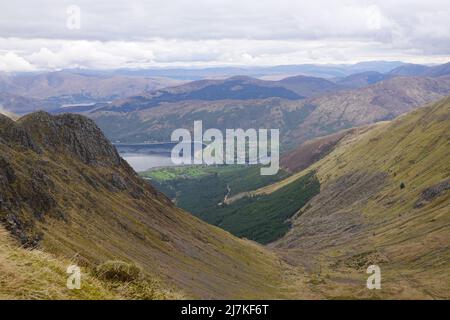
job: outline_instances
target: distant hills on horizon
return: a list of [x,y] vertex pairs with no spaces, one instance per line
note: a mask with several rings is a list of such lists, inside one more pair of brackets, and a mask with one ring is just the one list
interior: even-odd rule
[[[450,63],[431,66],[406,63],[398,61],[368,61],[352,64],[304,64],[292,65],[240,67],[170,68],[116,69],[106,70],[84,69],[65,69],[56,71],[23,72],[9,73],[0,71],[0,105],[7,111],[23,114],[39,110],[51,111],[67,105],[103,102],[108,102],[183,84],[191,81],[204,80],[223,80],[237,76],[254,78],[263,81],[280,81],[281,86],[293,91],[303,97],[308,97],[341,89],[358,88],[397,76],[428,76],[435,77],[450,73]],[[306,85],[305,89],[300,93],[288,82],[303,76],[303,84],[306,80],[316,83]],[[322,89],[317,93],[313,92],[318,85]],[[304,93],[311,89],[313,94]],[[291,99],[296,95],[290,94]]]
[[[156,141],[167,141],[175,128],[190,128],[194,120],[203,119],[207,128],[280,128],[283,145],[287,148],[310,139],[333,133],[343,129],[390,119],[419,106],[450,94],[450,63],[432,66],[379,61],[361,63],[353,65],[327,65],[321,66],[307,65],[236,69],[226,68],[192,69],[196,72],[240,72],[224,79],[217,77],[187,82],[165,77],[170,74],[146,74],[149,70],[138,70],[133,74],[117,74],[126,70],[105,71],[99,72],[92,70],[67,70],[36,74],[0,74],[0,104],[6,112],[20,114],[43,110],[53,113],[82,113],[94,119],[111,141],[131,142]],[[301,74],[301,70],[319,73],[325,70],[341,76],[329,78]],[[284,77],[280,80],[269,80],[270,72],[293,71],[296,75]],[[266,71],[265,76],[258,78],[243,74],[252,70]],[[166,69],[171,72],[182,69]]]
[[352,64],[297,64],[266,66],[228,66],[206,67],[160,67],[138,68],[98,69],[89,69],[77,68],[52,71],[16,72],[10,74],[27,76],[45,73],[60,72],[69,72],[87,76],[110,76],[114,75],[125,76],[152,77],[162,77],[190,81],[211,78],[224,78],[239,75],[244,75],[253,77],[278,76],[285,77],[299,74],[304,75],[327,78],[342,77],[357,73],[369,71],[375,71],[385,73],[402,66],[409,65],[409,63],[398,61],[365,61]]

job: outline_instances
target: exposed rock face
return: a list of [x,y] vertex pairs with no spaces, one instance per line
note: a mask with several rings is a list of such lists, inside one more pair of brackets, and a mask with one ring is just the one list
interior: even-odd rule
[[15,146],[15,147],[19,146],[39,152],[41,151],[39,147],[35,144],[28,132],[19,126],[12,120],[4,115],[0,114],[0,142],[6,144],[10,146]]
[[[57,185],[48,161],[42,159],[35,161],[37,157],[46,156],[54,159],[62,156],[74,160],[78,160],[85,164],[112,168],[116,167],[132,173],[132,169],[121,159],[114,146],[112,146],[92,120],[78,115],[67,114],[56,116],[43,112],[38,112],[22,118],[16,122],[4,116],[0,115],[0,178],[0,220],[12,234],[16,236],[24,246],[36,246],[43,236],[35,227],[35,221],[44,221],[46,216],[66,220],[70,217],[64,213],[65,209],[57,200],[63,192]],[[123,190],[129,189],[130,194],[140,194],[142,188],[131,181],[127,181],[118,174],[111,182],[111,188]],[[24,207],[28,209],[29,214],[24,214]],[[86,180],[95,181],[87,175]],[[71,180],[69,174],[66,179]],[[96,182],[99,187],[101,182]],[[103,184],[108,186],[109,182]]]
[[421,194],[420,198],[417,201],[414,206],[416,208],[420,208],[424,206],[431,201],[437,197],[443,194],[445,191],[450,190],[450,179],[441,182],[424,190]]
[[13,169],[9,163],[4,157],[0,156],[0,184],[4,189],[8,184],[13,183],[16,177]]
[[54,152],[68,152],[82,161],[87,164],[110,165],[118,165],[122,162],[116,149],[112,146],[93,121],[79,115],[69,114],[64,114],[56,116],[52,116],[45,112],[38,112],[25,116],[19,120],[19,126],[23,128],[40,144],[45,148]]

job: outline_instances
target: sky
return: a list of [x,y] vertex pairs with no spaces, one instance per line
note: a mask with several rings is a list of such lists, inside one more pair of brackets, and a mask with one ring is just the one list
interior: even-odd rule
[[426,64],[450,62],[450,0],[397,0],[393,1],[375,0],[313,0],[184,0],[116,1],[112,0],[82,1],[18,0],[0,2],[0,71],[18,71],[57,70],[65,68],[87,68],[100,69],[166,67],[261,66],[310,63],[317,64],[345,64],[373,60],[394,60]]

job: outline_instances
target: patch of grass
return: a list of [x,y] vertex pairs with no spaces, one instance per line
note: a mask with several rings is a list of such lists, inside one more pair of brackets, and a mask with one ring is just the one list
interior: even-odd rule
[[77,263],[39,250],[29,250],[18,246],[4,229],[0,227],[0,299],[39,300],[66,300],[71,299],[82,300],[141,299],[145,300],[152,299],[161,299],[184,298],[180,294],[162,289],[158,282],[140,274],[140,270],[136,266],[118,261],[108,262],[100,266],[101,274],[97,277],[97,273],[85,268],[81,268],[81,288],[70,290],[66,285],[69,274],[66,273],[67,267]]
[[147,178],[150,178],[157,181],[165,181],[177,179],[182,178],[186,178],[203,176],[208,174],[213,170],[208,170],[207,167],[199,166],[183,166],[181,167],[162,168],[155,170],[151,170],[141,173],[140,175]]
[[140,277],[142,271],[138,267],[133,264],[120,261],[108,261],[96,267],[95,271],[97,276],[101,279],[113,281],[128,282],[136,280]]

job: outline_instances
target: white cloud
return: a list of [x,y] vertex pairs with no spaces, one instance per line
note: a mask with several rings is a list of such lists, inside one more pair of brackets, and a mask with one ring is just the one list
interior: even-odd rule
[[[2,3],[0,13],[0,48],[5,52],[10,53],[8,67],[4,55],[0,57],[0,69],[19,70],[32,68],[43,69],[54,69],[72,67],[105,68],[137,66],[257,64],[330,63],[353,62],[370,59],[389,59],[431,63],[447,62],[450,58],[450,2],[446,0],[401,0],[395,1],[379,0],[311,1],[289,0],[177,0],[165,1],[161,0],[141,1],[137,0],[61,1],[40,0],[32,1],[17,0]],[[74,4],[81,9],[80,30],[67,28],[67,7]]]
[[2,54],[0,52],[0,71],[12,72],[17,71],[32,71],[36,69],[34,65],[30,64],[28,61],[14,53],[15,52],[9,52]]
[[47,47],[42,47],[37,51],[23,56],[31,63],[42,69],[75,68],[79,67],[94,68],[115,68],[121,66],[133,66],[133,64],[144,64],[150,62],[153,58],[153,52],[144,45],[135,43],[119,42],[111,42],[87,41],[81,40],[73,41],[50,41],[49,47],[54,47],[53,51]]

